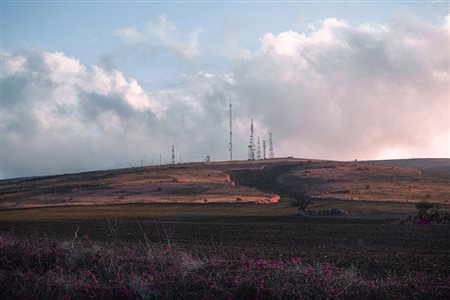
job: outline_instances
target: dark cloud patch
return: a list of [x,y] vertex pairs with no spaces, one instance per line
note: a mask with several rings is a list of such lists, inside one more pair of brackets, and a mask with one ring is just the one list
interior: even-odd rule
[[86,93],[82,92],[79,96],[79,108],[82,112],[82,115],[89,120],[94,120],[103,112],[108,111],[112,111],[117,114],[121,118],[127,119],[134,116],[136,113],[132,107],[119,95],[103,95],[95,93]]
[[29,101],[29,97],[27,97],[26,92],[27,85],[29,81],[26,77],[13,76],[2,79],[2,93],[3,97],[2,102],[4,109],[13,109],[21,106],[28,101]]
[[103,55],[99,57],[99,60],[98,65],[103,69],[107,71],[111,71],[112,70],[117,69],[117,67],[116,58],[112,55]]

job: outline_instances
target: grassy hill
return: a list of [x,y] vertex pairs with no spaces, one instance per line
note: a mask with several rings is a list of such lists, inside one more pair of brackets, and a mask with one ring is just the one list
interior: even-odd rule
[[342,200],[365,201],[402,202],[412,203],[424,201],[440,204],[448,204],[450,199],[450,174],[445,171],[450,165],[450,159],[423,159],[364,162],[347,162],[294,159],[277,159],[251,162],[246,161],[207,163],[191,163],[161,166],[152,166],[49,176],[11,179],[0,181],[0,209],[47,207],[88,206],[146,203],[173,203],[196,204],[225,203],[256,203],[261,204],[274,202],[276,195],[284,192],[293,193],[306,193],[318,200]]

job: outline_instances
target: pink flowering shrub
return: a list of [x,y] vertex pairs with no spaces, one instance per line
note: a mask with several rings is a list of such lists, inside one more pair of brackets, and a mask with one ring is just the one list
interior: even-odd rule
[[301,258],[281,259],[254,258],[243,254],[238,258],[225,258],[195,254],[172,246],[163,247],[149,244],[137,246],[118,244],[101,245],[86,238],[74,244],[69,242],[63,243],[47,240],[28,241],[9,235],[0,235],[0,299],[69,299],[90,298],[169,299],[356,299],[447,299],[450,294],[450,277],[438,277],[415,273],[408,276],[373,279],[363,278],[355,268],[339,268],[326,262],[316,265],[306,264]]

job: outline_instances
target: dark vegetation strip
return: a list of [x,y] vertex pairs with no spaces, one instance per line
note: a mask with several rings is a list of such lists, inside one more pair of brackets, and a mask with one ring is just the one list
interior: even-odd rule
[[241,252],[238,257],[230,257],[224,252],[216,252],[212,254],[202,251],[194,251],[176,247],[169,243],[162,246],[151,243],[147,238],[143,238],[138,245],[116,243],[104,244],[93,241],[86,237],[75,237],[71,241],[57,242],[44,238],[36,240],[22,240],[14,236],[2,234],[0,238],[0,298],[5,299],[83,299],[87,298],[114,299],[259,299],[448,299],[450,288],[448,284],[449,277],[415,272],[399,276],[391,274],[380,278],[368,278],[353,267],[341,267],[325,262],[313,264],[305,262],[302,257],[276,258],[259,257],[250,252]]
[[282,184],[278,183],[276,179],[281,175],[288,173],[294,169],[299,166],[299,163],[287,163],[289,164],[271,165],[266,166],[261,170],[235,170],[227,172],[231,178],[236,184],[245,186],[249,187],[253,187],[267,193],[273,193],[278,195],[283,198],[286,197],[290,197],[299,195],[300,191],[292,191]]

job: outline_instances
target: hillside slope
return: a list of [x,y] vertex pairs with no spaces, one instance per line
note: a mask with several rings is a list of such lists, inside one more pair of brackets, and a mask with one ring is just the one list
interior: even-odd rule
[[436,203],[447,204],[450,200],[450,172],[445,172],[450,160],[443,159],[430,162],[411,160],[385,161],[371,162],[319,162],[312,164],[302,164],[290,172],[277,179],[292,190],[306,193],[316,198],[325,199],[357,200],[372,201],[411,202],[426,201]]
[[0,182],[0,209],[51,206],[96,205],[112,204],[145,203],[200,203],[223,202],[245,202],[270,203],[275,195],[243,186],[236,186],[225,172],[230,169],[259,169],[264,166],[259,163],[240,162],[235,163],[195,163],[170,166],[152,166],[61,175],[4,180]]
[[318,199],[365,201],[414,202],[426,201],[443,204],[448,204],[450,200],[450,172],[445,171],[450,167],[450,159],[428,160],[405,160],[361,162],[345,162],[296,159],[276,159],[252,162],[244,161],[208,163],[189,163],[171,166],[152,166],[50,176],[12,179],[0,181],[0,209],[58,206],[102,205],[138,203],[195,203],[199,204],[216,203],[272,203],[277,201],[277,194],[292,196],[306,194]]

